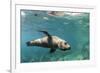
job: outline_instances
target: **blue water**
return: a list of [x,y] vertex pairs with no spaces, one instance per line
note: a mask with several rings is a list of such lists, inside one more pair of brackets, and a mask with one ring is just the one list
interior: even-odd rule
[[[29,10],[21,10],[21,63],[36,62],[42,62],[59,61],[66,61],[83,60],[89,60],[89,13],[81,13],[78,15],[69,15],[67,14],[63,16],[51,16],[47,14],[47,11],[43,11]],[[71,46],[71,50],[66,51],[56,50],[53,54],[49,53],[49,49],[47,48],[33,46],[31,47],[27,46],[26,43],[28,41],[40,38],[46,36],[42,33],[36,31],[38,30],[47,30],[51,35],[55,35],[58,36],[63,39],[67,41]]]

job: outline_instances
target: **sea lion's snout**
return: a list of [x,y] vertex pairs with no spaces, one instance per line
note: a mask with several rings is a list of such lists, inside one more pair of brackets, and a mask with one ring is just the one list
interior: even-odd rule
[[72,47],[68,47],[67,50],[70,50],[71,48]]
[[71,48],[72,47],[68,44],[66,44],[66,50],[70,50]]
[[71,48],[72,47],[67,47],[69,48],[61,49],[63,51],[70,50]]

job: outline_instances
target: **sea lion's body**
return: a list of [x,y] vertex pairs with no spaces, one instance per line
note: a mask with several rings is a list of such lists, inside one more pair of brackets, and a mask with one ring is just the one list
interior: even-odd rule
[[47,36],[44,37],[39,39],[34,40],[27,42],[27,45],[30,46],[37,46],[41,47],[50,48],[51,49],[50,52],[51,53],[55,51],[56,51],[57,48],[61,48],[59,49],[66,51],[64,50],[70,49],[70,45],[64,40],[56,36],[51,36],[48,32],[44,31],[39,31],[45,33]]
[[50,11],[49,10],[48,15],[53,16],[64,16],[64,11]]

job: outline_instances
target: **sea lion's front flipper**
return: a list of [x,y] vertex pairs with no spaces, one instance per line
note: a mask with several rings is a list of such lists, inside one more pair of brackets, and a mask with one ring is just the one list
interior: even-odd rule
[[52,53],[56,51],[56,49],[52,48],[50,49],[50,53]]
[[49,37],[51,37],[51,35],[46,31],[39,30],[39,32],[43,32],[45,34]]

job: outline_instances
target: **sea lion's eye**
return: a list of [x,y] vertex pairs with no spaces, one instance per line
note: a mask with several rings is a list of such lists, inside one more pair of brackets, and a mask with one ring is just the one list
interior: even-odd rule
[[67,43],[68,42],[63,43],[66,45]]

